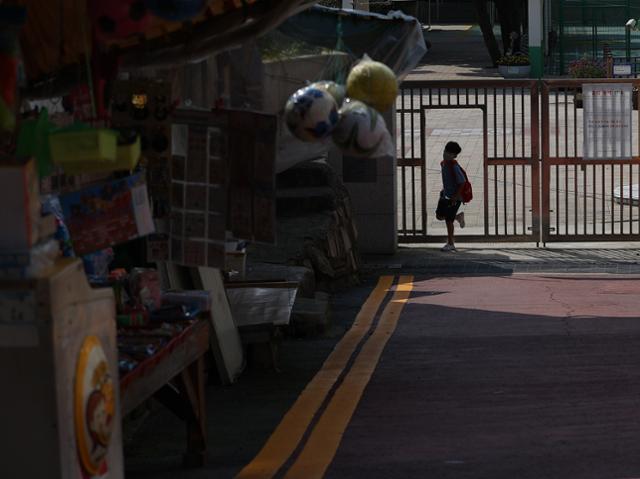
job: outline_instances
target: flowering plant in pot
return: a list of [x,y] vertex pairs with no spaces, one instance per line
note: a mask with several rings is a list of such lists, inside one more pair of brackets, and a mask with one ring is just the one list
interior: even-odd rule
[[[569,75],[573,78],[607,78],[607,69],[603,62],[585,56],[580,59],[570,62],[568,70]],[[577,108],[581,108],[583,104],[582,101],[582,92],[581,88],[578,88],[575,93],[574,102]]]
[[586,57],[570,62],[568,71],[570,76],[573,78],[605,78],[607,75],[607,70],[605,64],[595,59],[593,59]]
[[[581,59],[574,61],[569,64],[569,73],[572,78],[607,78],[609,74],[605,63],[598,60],[590,59],[586,56]],[[638,110],[638,88],[633,87],[632,95],[633,109]],[[582,92],[581,88],[578,88],[575,97],[575,101],[576,107],[581,108],[582,106]]]
[[498,69],[502,76],[506,78],[511,78],[516,77],[523,78],[528,76],[530,72],[530,61],[528,55],[518,54],[513,55],[504,55],[497,61]]

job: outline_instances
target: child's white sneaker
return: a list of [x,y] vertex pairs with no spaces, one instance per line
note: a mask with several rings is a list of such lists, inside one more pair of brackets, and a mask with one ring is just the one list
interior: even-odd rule
[[457,214],[455,218],[458,222],[461,229],[465,227],[465,223],[464,212],[460,212],[462,213]]
[[450,244],[445,244],[441,249],[442,252],[449,252],[456,251],[456,249],[454,245]]

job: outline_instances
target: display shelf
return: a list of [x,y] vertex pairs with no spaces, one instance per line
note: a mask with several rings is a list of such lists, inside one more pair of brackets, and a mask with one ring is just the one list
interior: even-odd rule
[[155,354],[142,362],[134,369],[120,379],[120,390],[122,401],[122,414],[126,415],[149,398],[154,397],[186,423],[188,432],[185,464],[191,466],[204,465],[206,448],[204,374],[204,358],[209,348],[210,325],[206,319],[199,319],[171,340]]

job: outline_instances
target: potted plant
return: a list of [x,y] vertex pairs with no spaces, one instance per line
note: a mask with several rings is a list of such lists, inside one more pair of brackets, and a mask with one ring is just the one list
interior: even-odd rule
[[607,75],[607,70],[604,63],[596,59],[592,59],[585,56],[585,57],[574,61],[569,64],[569,75],[573,78],[605,78]]
[[518,54],[513,55],[504,55],[497,61],[498,69],[501,75],[505,78],[527,78],[530,73],[530,61],[528,55]]
[[[607,69],[605,64],[601,61],[584,56],[580,59],[574,61],[569,64],[568,74],[573,78],[607,78]],[[582,92],[581,88],[578,88],[575,94],[574,101],[576,108],[582,108]]]

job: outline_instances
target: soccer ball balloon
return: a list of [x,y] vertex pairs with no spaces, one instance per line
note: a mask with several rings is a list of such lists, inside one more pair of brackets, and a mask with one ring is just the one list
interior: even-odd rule
[[347,99],[340,111],[340,120],[333,133],[333,141],[342,149],[345,154],[358,157],[369,157],[376,153],[388,133],[384,120],[380,114],[374,109],[360,101],[356,100]]
[[365,60],[357,64],[350,72],[347,79],[347,95],[351,98],[362,101],[372,106],[380,112],[385,112],[391,108],[395,101],[397,96],[398,90],[397,80],[392,70],[384,64],[379,62],[369,60]]
[[172,21],[185,21],[199,14],[204,8],[208,2],[208,0],[146,0],[146,5],[153,15],[165,20]]
[[90,15],[98,37],[103,40],[122,38],[142,32],[148,24],[150,18],[147,11],[144,0],[91,0],[88,6]]
[[335,100],[338,107],[342,106],[346,95],[346,87],[335,82],[323,80],[314,83],[309,86],[325,90],[331,94]]
[[290,131],[299,139],[310,142],[319,141],[329,136],[337,124],[339,119],[337,104],[333,96],[323,89],[308,86],[296,91],[289,99],[285,107],[285,121]]

